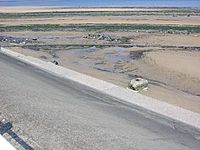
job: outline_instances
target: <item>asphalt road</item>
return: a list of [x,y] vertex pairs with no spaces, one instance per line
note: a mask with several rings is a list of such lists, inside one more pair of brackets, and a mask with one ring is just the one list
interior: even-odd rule
[[13,131],[28,144],[35,149],[53,149],[57,150],[68,149],[90,149],[128,150],[143,150],[150,149],[154,150],[158,149],[167,150],[190,150],[192,149],[199,150],[200,146],[200,141],[197,140],[190,135],[182,133],[167,126],[161,124],[156,121],[147,118],[132,108],[122,104],[107,96],[70,81],[59,79],[49,74],[30,66],[0,54],[0,113],[13,123]]

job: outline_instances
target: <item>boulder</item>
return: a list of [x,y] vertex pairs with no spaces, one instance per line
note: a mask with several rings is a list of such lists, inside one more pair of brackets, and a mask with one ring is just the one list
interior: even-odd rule
[[136,79],[132,79],[128,85],[128,89],[129,88],[136,91],[140,91],[148,88],[148,80],[140,78],[134,78]]

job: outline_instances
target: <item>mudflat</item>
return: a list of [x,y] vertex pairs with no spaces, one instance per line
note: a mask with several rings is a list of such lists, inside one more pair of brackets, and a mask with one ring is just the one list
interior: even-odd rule
[[147,79],[150,83],[147,91],[142,91],[141,94],[147,95],[156,99],[188,109],[195,112],[200,112],[200,14],[200,10],[188,8],[111,8],[113,7],[105,8],[75,8],[53,7],[0,7],[0,44],[13,50],[21,53],[39,58],[45,61],[51,61],[55,60],[62,66],[111,82],[126,88],[131,78],[140,77]]

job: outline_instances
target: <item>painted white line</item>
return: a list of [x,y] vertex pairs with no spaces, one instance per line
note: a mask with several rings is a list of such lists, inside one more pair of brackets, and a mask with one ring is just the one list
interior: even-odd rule
[[4,137],[0,135],[0,150],[16,150]]
[[61,77],[81,84],[101,92],[111,96],[122,102],[132,106],[137,107],[141,111],[147,114],[144,115],[157,115],[155,116],[166,120],[165,122],[174,128],[179,129],[184,132],[188,132],[194,135],[198,138],[200,137],[200,114],[179,107],[163,102],[157,100],[140,94],[132,92],[130,89],[126,89],[105,81],[88,76],[60,66],[56,66],[56,65],[50,62],[45,62],[39,59],[28,56],[23,55],[4,48],[1,48],[0,52],[15,59],[17,59],[25,63],[29,64],[38,68],[54,75],[58,77]]

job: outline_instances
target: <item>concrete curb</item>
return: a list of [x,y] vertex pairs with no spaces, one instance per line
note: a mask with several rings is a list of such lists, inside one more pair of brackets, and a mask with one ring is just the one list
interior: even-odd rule
[[102,80],[91,77],[74,71],[60,66],[56,66],[56,65],[50,62],[45,62],[39,59],[28,56],[23,55],[1,47],[1,53],[8,56],[38,68],[49,73],[62,78],[68,79],[98,91],[108,95],[125,104],[127,104],[135,108],[141,112],[146,116],[152,119],[160,120],[171,127],[180,131],[186,133],[192,134],[195,138],[200,139],[200,114],[191,111],[172,105],[157,100],[137,93],[135,93],[128,89],[106,82]]

